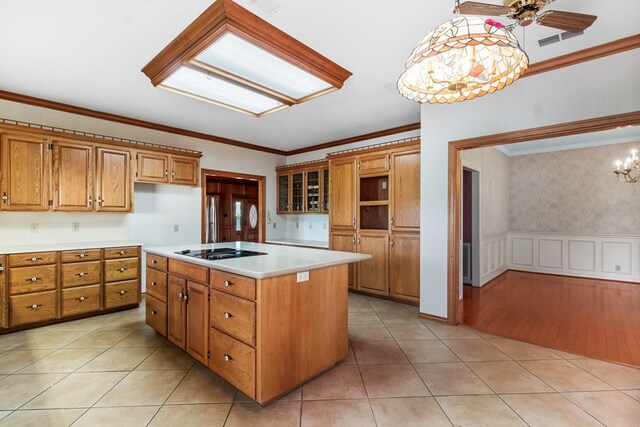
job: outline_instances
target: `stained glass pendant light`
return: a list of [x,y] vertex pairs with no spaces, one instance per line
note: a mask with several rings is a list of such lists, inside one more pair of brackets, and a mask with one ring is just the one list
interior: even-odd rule
[[528,58],[513,34],[499,22],[476,16],[457,16],[428,33],[413,51],[405,64],[404,70],[397,84],[398,91],[406,98],[423,103],[450,103],[473,99],[499,90],[514,82],[524,73],[528,66]]

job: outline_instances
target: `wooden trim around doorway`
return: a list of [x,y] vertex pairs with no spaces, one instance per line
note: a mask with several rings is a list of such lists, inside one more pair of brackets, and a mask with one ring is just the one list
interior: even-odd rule
[[206,239],[205,208],[206,188],[206,181],[207,177],[216,177],[230,179],[237,179],[258,181],[258,207],[259,211],[258,234],[258,243],[264,243],[266,239],[266,176],[261,176],[235,172],[206,169],[202,168],[201,173],[201,241],[203,244]]
[[461,155],[462,150],[550,138],[602,131],[631,126],[640,126],[640,111],[628,113],[534,128],[459,140],[450,141],[448,151],[448,260],[447,291],[448,301],[447,322],[453,325],[458,324],[459,260],[458,242],[460,235],[460,185],[462,172]]

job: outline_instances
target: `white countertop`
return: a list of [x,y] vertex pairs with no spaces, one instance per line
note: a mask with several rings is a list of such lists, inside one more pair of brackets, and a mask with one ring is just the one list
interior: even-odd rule
[[[144,248],[145,252],[163,256],[228,272],[258,279],[272,277],[366,260],[372,258],[370,255],[326,250],[243,242],[229,242],[231,243],[198,244]],[[235,248],[266,253],[265,255],[254,256],[212,261],[176,254],[175,252],[188,249],[195,250],[213,248]]]
[[142,243],[135,241],[109,241],[65,243],[34,244],[26,245],[4,245],[0,246],[0,255],[5,254],[39,252],[54,251],[75,250],[79,250],[99,248],[124,247],[127,246],[142,246]]
[[310,240],[296,239],[282,238],[276,239],[270,239],[265,241],[265,243],[296,246],[300,246],[315,247],[319,248],[328,249],[329,247],[329,242],[327,241]]

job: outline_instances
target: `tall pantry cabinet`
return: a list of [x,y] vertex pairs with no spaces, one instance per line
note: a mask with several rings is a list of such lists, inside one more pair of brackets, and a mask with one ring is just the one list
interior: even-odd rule
[[420,258],[419,254],[420,184],[420,141],[411,141],[386,146],[334,154],[329,156],[330,186],[332,205],[330,212],[330,249],[370,254],[373,259],[350,266],[349,285],[351,289],[372,295],[383,296],[414,303],[419,301],[419,280]]

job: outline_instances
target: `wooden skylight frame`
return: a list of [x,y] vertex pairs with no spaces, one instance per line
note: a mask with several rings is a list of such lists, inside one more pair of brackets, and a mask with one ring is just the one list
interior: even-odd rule
[[[211,99],[164,86],[164,88],[258,117],[301,103],[327,93],[340,89],[352,73],[230,0],[217,0],[144,67],[142,71],[155,87],[163,87],[163,83],[183,67],[198,71],[216,79],[235,85],[278,101],[281,105],[276,108],[257,114],[251,111]],[[305,72],[327,83],[327,88],[305,96],[296,98],[217,68],[203,63],[195,59],[199,55],[218,42],[227,34],[231,34],[274,55]]]

